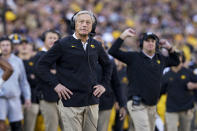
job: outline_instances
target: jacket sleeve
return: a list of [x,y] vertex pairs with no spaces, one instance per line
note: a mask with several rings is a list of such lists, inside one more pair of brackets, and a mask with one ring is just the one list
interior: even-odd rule
[[112,89],[115,95],[116,99],[118,102],[120,106],[121,107],[125,107],[126,105],[126,97],[124,93],[124,88],[121,87],[120,81],[118,75],[117,69],[115,64],[113,60],[112,63],[113,67],[112,74],[111,83]]
[[160,95],[168,93],[167,92],[168,82],[168,78],[166,74],[165,73],[163,77],[162,77],[161,90]]
[[20,62],[20,69],[21,73],[20,71],[19,81],[20,87],[22,91],[23,97],[24,95],[25,100],[31,100],[31,95],[30,86],[27,79],[25,68],[23,63],[21,59],[19,62]]
[[62,50],[61,49],[60,41],[59,40],[55,42],[53,47],[48,51],[47,52],[47,53],[42,56],[41,57],[38,61],[36,67],[36,74],[39,75],[40,80],[41,79],[53,87],[54,87],[59,84],[59,82],[56,77],[56,76],[51,74],[50,71],[51,66],[61,57]]
[[112,66],[108,56],[107,53],[106,53],[101,45],[102,44],[98,44],[99,46],[98,57],[98,61],[102,68],[103,73],[102,74],[101,84],[104,86],[108,85],[110,83],[112,71]]
[[194,73],[191,69],[188,69],[189,74],[190,78],[190,81],[193,82],[197,82],[197,75],[195,74]]
[[129,62],[129,58],[131,57],[128,57],[130,53],[128,52],[121,51],[120,48],[123,43],[124,40],[120,39],[122,38],[118,38],[114,43],[111,48],[110,47],[109,54],[110,54],[114,57],[121,61],[125,63],[128,63]]
[[165,59],[166,67],[175,66],[176,66],[180,63],[178,55],[176,52],[172,52],[171,54],[170,52],[168,57],[165,57]]

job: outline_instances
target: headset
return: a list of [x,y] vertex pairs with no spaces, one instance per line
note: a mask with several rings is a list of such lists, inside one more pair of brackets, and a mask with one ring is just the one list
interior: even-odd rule
[[[94,14],[92,13],[95,21],[94,22],[92,25],[92,29],[89,35],[92,36],[94,36],[96,34],[95,29],[96,31],[97,21],[97,20]],[[70,25],[72,30],[75,30],[75,19],[74,19],[76,15],[77,15],[81,12],[83,11],[79,11],[75,13],[72,17],[70,21]],[[87,11],[88,12],[90,13],[91,12]],[[85,13],[84,12],[84,14],[85,14]],[[89,13],[87,13],[87,14],[88,14]]]
[[147,33],[142,33],[140,36],[140,40],[139,38],[140,44],[140,49],[144,48],[143,47],[143,43],[145,39],[146,40],[148,38],[154,38],[156,41],[156,51],[160,50],[159,49],[159,41],[160,41],[158,36],[155,34],[151,32],[145,32]]
[[50,33],[54,33],[58,35],[58,39],[62,38],[61,37],[61,36],[60,32],[54,29],[50,29],[42,33],[41,38],[42,41],[44,42],[46,38],[47,33],[52,32]]

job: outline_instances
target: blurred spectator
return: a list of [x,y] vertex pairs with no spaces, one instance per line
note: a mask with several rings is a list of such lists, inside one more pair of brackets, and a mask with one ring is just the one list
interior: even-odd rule
[[[197,78],[195,74],[191,71],[183,66],[184,61],[185,63],[185,59],[182,53],[181,52],[179,55],[180,60],[180,64],[176,66],[171,67],[171,68],[163,77],[162,84],[162,88],[161,92],[167,94],[166,111],[166,115],[165,113],[166,118],[166,122],[167,128],[168,131],[178,131],[180,127],[180,131],[190,131],[191,129],[191,124],[193,116],[194,98],[194,94],[193,96],[192,90],[197,89]],[[179,126],[178,128],[178,124],[179,122]]]
[[[110,113],[111,115],[112,108],[116,100],[118,105],[120,105],[119,109],[118,110],[117,119],[121,122],[123,123],[123,121],[126,115],[126,101],[124,89],[121,86],[120,80],[119,79],[116,65],[114,60],[111,56],[110,58],[109,56],[112,67],[112,71],[111,80],[107,86],[106,87],[106,92],[100,97],[99,102],[99,115],[97,131],[107,131],[110,118]],[[101,37],[102,36],[96,35],[94,38],[101,43],[105,51],[107,51],[107,47]],[[100,64],[97,68],[98,68],[98,79],[100,83],[102,79],[102,68]]]
[[31,91],[31,101],[32,103],[30,108],[24,109],[24,131],[34,131],[35,127],[35,125],[38,113],[39,113],[39,91],[36,86],[37,82],[37,78],[36,78],[34,70],[35,66],[35,61],[33,57],[35,54],[33,46],[26,38],[22,38],[19,44],[18,45],[18,55],[23,61],[25,68],[28,81],[30,85]]
[[[41,90],[42,96],[40,102],[40,106],[41,112],[44,118],[45,128],[46,131],[54,131],[58,129],[58,127],[59,123],[62,127],[61,123],[57,105],[58,97],[57,93],[55,92],[53,87],[49,84],[42,80],[38,74],[39,70],[38,69],[37,73],[35,67],[34,69],[34,73],[36,72],[36,77],[37,77],[38,81],[37,81],[36,85],[39,90]],[[40,58],[44,56],[46,53],[54,44],[54,42],[61,38],[60,34],[56,31],[52,29],[45,31],[42,36],[42,40],[44,41],[44,46],[40,49],[42,50],[38,52],[33,59],[34,59],[34,63],[37,64]],[[56,76],[56,64],[52,64],[54,65],[50,68],[50,75],[55,76]]]
[[[24,0],[18,1],[8,0],[7,2],[8,8],[6,13],[7,27],[7,31],[9,34],[14,33],[19,33],[30,37],[37,47],[41,47],[44,43],[40,39],[42,32],[48,29],[53,28],[57,29],[64,35],[71,34],[72,32],[70,28],[67,28],[70,23],[69,21],[74,12],[81,10],[93,10],[97,17],[99,22],[96,33],[103,34],[102,37],[109,42],[114,41],[115,37],[113,34],[118,30],[123,30],[128,27],[137,27],[137,32],[148,31],[156,32],[159,36],[171,39],[173,44],[178,44],[178,41],[173,39],[181,34],[186,38],[186,43],[190,44],[196,48],[197,44],[197,36],[195,33],[197,30],[197,11],[196,7],[197,5],[197,1],[193,0],[182,0],[178,1],[162,0],[158,1],[152,0],[140,0],[142,1],[134,0],[115,0],[116,1],[102,0],[98,1],[94,0],[78,1],[80,0],[57,0],[59,1],[51,0],[52,1],[44,0]],[[1,15],[4,8],[3,4],[3,0],[1,0],[0,4],[1,10],[0,8]],[[3,25],[1,22],[0,27],[0,35],[4,34],[3,33]],[[1,17],[0,21],[2,21]]]
[[[2,89],[0,101],[1,108],[0,109],[0,119],[5,121],[7,117],[10,123],[12,131],[21,131],[22,129],[22,123],[21,121],[23,118],[22,108],[20,96],[22,94],[25,100],[24,108],[29,108],[31,105],[31,96],[29,84],[27,80],[27,79],[24,66],[22,60],[18,57],[13,54],[12,53],[12,46],[13,46],[10,39],[7,37],[2,37],[1,41],[0,42],[0,48],[2,52],[2,57],[8,61],[11,65],[14,71],[10,78],[1,86],[3,87]],[[4,73],[2,72],[4,71],[0,70],[0,74]]]

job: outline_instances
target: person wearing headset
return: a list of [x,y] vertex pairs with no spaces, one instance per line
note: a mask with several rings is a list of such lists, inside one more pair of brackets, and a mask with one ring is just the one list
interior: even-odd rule
[[[98,112],[98,108],[99,98],[105,91],[105,87],[110,81],[112,69],[110,61],[107,55],[99,42],[92,38],[91,34],[95,32],[96,24],[96,18],[91,11],[82,10],[74,14],[71,20],[71,26],[74,31],[74,34],[63,38],[57,41],[51,49],[42,57],[38,63],[37,68],[39,71],[39,75],[41,79],[47,83],[52,86],[59,96],[58,107],[61,119],[63,123],[63,131],[97,131]],[[101,82],[98,82],[97,77],[97,67],[99,63],[102,66],[103,74]],[[49,72],[50,67],[54,63],[56,63],[57,76],[52,76]]]
[[[110,56],[109,56],[111,64],[112,64],[112,71],[111,80],[109,84],[109,85],[106,86],[106,92],[100,97],[99,106],[99,113],[98,126],[97,131],[107,131],[110,119],[110,115],[114,104],[115,104],[115,101],[117,101],[119,106],[120,106],[119,112],[117,117],[121,123],[124,119],[126,115],[126,103],[125,92],[121,85],[118,75],[117,68],[114,59]],[[108,48],[104,41],[100,35],[96,35],[94,38],[101,43],[105,51],[107,51],[107,47]],[[101,66],[98,66],[98,80],[101,80],[102,78],[102,70]]]
[[[163,69],[167,66],[175,66],[179,64],[179,59],[177,55],[174,51],[172,47],[167,40],[161,40],[160,42],[158,36],[150,32],[143,33],[140,38],[140,44],[141,52],[125,52],[120,50],[121,45],[127,37],[135,37],[137,32],[133,29],[127,28],[114,43],[110,49],[109,54],[121,61],[127,64],[127,73],[129,82],[128,87],[128,98],[127,107],[130,115],[133,120],[134,124],[135,131],[154,131],[156,115],[156,105],[160,94],[161,86],[160,88]],[[158,50],[159,45],[164,48],[166,48],[169,52],[169,57],[164,57]]]
[[[57,105],[58,96],[51,86],[40,78],[40,75],[36,73],[40,71],[34,68],[36,68],[36,65],[41,57],[45,55],[48,50],[54,45],[54,42],[61,38],[61,36],[59,32],[54,29],[51,29],[44,31],[41,37],[42,41],[43,39],[44,45],[39,52],[32,58],[32,62],[36,64],[34,65],[33,69],[33,72],[35,72],[35,78],[37,82],[36,85],[36,94],[33,95],[39,96],[38,95],[38,93],[40,98],[39,104],[40,102],[40,109],[42,114],[44,118],[45,130],[48,131],[53,131],[58,130],[58,126],[59,124],[62,129],[62,127],[59,114],[58,112]],[[36,115],[39,113],[38,107],[34,112],[35,112],[34,115],[34,117],[29,115],[26,116],[25,127],[25,131],[33,131],[35,127],[35,123],[33,127],[32,118],[37,118],[35,116]],[[56,74],[56,68],[54,63],[50,68],[49,73],[51,74],[49,75],[55,76]],[[36,119],[34,119],[35,122]]]
[[167,131],[179,131],[177,130],[184,131],[191,131],[191,125],[194,114],[194,90],[197,89],[197,78],[194,71],[184,67],[185,59],[184,53],[179,51],[179,55],[180,63],[178,66],[174,66],[170,68],[168,72],[165,73],[162,79],[162,84],[161,94],[167,94],[166,107],[165,119]]

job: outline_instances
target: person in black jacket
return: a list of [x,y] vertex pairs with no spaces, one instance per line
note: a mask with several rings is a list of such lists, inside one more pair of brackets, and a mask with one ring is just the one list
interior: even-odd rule
[[[195,105],[194,110],[194,116],[192,122],[191,130],[197,129],[197,90],[193,90],[194,94],[194,100],[195,104],[193,105]],[[193,58],[189,64],[189,68],[193,71],[194,74],[197,75],[197,50],[194,50],[192,54]]]
[[[39,114],[39,99],[38,94],[39,94],[38,90],[36,86],[37,82],[37,80],[35,76],[35,69],[34,71],[35,66],[34,57],[35,53],[34,51],[33,44],[28,41],[28,39],[24,38],[22,38],[20,42],[17,46],[18,46],[18,57],[22,59],[24,64],[25,69],[28,82],[29,82],[31,91],[31,101],[32,103],[30,107],[24,109],[24,131],[34,131],[36,123],[38,112]],[[23,98],[21,94],[22,102],[23,103],[24,101],[24,96]]]
[[178,131],[178,122],[181,131],[190,131],[191,129],[191,122],[193,117],[194,97],[193,93],[194,95],[193,89],[197,89],[197,78],[195,74],[191,70],[184,67],[183,64],[185,60],[184,56],[181,52],[180,55],[180,59],[181,63],[177,66],[173,66],[163,77],[162,82],[162,87],[161,94],[165,93],[167,94],[166,111],[165,117],[166,117],[167,130],[170,131]]
[[[126,104],[125,93],[122,87],[121,86],[120,81],[118,75],[117,68],[114,60],[110,55],[110,61],[112,65],[112,71],[111,80],[109,84],[109,85],[106,86],[106,92],[100,97],[99,106],[99,112],[98,127],[97,131],[107,131],[110,118],[110,113],[111,115],[112,108],[115,102],[115,100],[117,100],[119,105],[120,105],[120,111],[118,115],[118,119],[121,121],[123,121],[123,120],[126,115],[126,109],[125,111]],[[94,37],[97,41],[101,42],[102,46],[103,47],[105,51],[107,51],[107,47],[101,37],[101,36],[98,35]],[[102,79],[102,68],[99,64],[98,66],[98,81],[101,81]]]
[[[179,60],[177,54],[173,51],[172,47],[166,40],[162,40],[159,42],[159,38],[154,34],[150,32],[143,33],[140,38],[140,42],[141,52],[126,52],[119,50],[124,40],[128,37],[132,37],[136,36],[136,32],[130,28],[125,30],[115,42],[109,51],[110,54],[121,61],[127,64],[127,73],[129,82],[128,87],[128,100],[127,107],[132,119],[133,119],[134,125],[136,131],[154,131],[156,115],[156,106],[158,99],[160,95],[160,88],[163,69],[167,66],[179,65]],[[158,50],[159,44],[163,47],[169,50],[169,57],[164,57]]]
[[[61,118],[63,122],[63,126],[65,131],[76,131],[80,130],[85,131],[96,131],[97,127],[98,115],[98,108],[99,98],[105,91],[105,85],[108,85],[109,81],[110,81],[112,68],[108,57],[104,50],[99,42],[93,39],[89,34],[95,32],[96,24],[96,17],[89,11],[80,11],[74,15],[71,20],[71,25],[75,32],[73,35],[63,38],[57,41],[54,45],[40,60],[37,66],[38,72],[41,79],[50,85],[57,93],[59,97],[58,106]],[[98,63],[102,66],[103,74],[101,82],[98,82],[97,77],[97,67]],[[49,73],[50,68],[55,62],[57,72],[55,77]]]
[[[40,94],[40,106],[41,112],[44,118],[45,128],[46,131],[53,131],[58,130],[58,124],[59,126],[59,123],[61,128],[61,124],[60,117],[58,112],[57,105],[58,96],[56,93],[53,89],[51,85],[41,79],[39,72],[39,70],[34,69],[36,73],[36,78],[38,79],[36,85],[38,89],[41,93]],[[42,37],[41,37],[44,42],[44,45],[39,52],[35,55],[34,60],[36,66],[39,60],[54,44],[54,42],[61,38],[60,33],[53,29],[49,29],[42,34]],[[56,68],[54,63],[52,66],[51,66],[49,71],[50,75],[55,76],[56,74]]]

